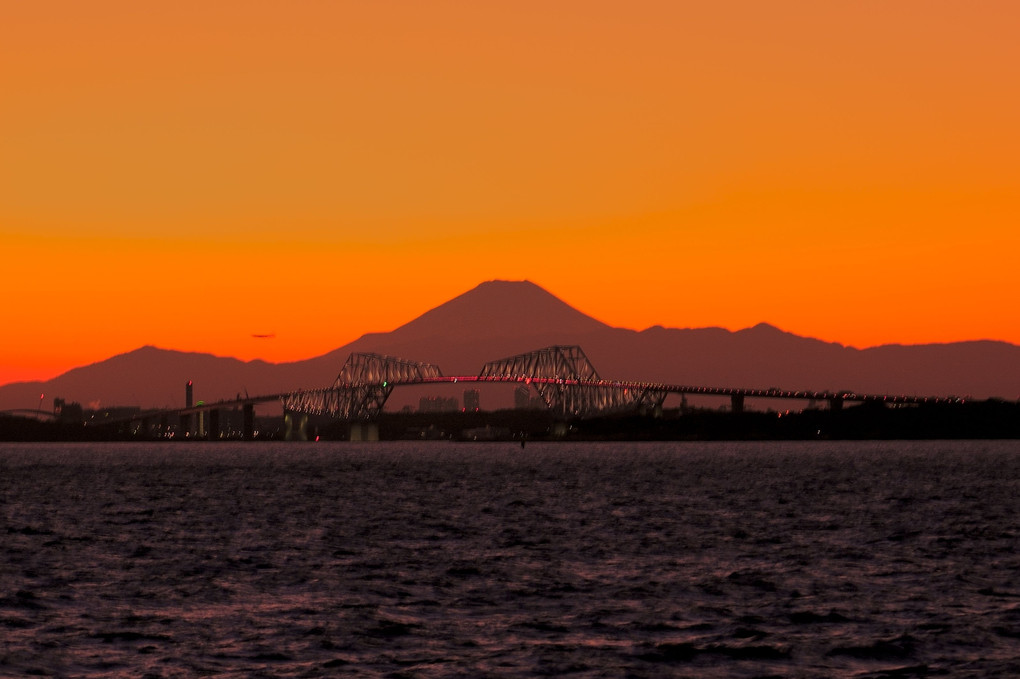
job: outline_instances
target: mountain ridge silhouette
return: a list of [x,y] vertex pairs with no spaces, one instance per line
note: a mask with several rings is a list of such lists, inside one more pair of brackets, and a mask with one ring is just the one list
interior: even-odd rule
[[656,325],[639,331],[611,326],[581,312],[531,281],[488,281],[429,310],[389,332],[367,333],[350,343],[319,356],[298,361],[273,363],[146,346],[68,371],[48,381],[10,383],[0,387],[0,409],[38,407],[40,392],[48,394],[47,409],[55,396],[89,406],[137,405],[144,407],[183,406],[185,381],[195,380],[195,399],[216,400],[233,398],[238,394],[268,394],[330,385],[351,352],[371,352],[436,364],[448,375],[476,375],[485,362],[557,344],[580,345],[603,378],[652,381],[693,386],[802,389],[808,390],[843,389],[865,393],[887,393],[1015,399],[1020,391],[1020,346],[992,340],[916,345],[893,344],[861,349],[793,334],[766,323],[735,331],[718,328],[668,328]]

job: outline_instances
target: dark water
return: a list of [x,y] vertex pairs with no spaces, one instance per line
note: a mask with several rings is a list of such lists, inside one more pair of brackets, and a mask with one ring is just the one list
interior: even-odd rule
[[810,444],[530,444],[526,450],[507,444],[366,444],[22,445],[0,446],[0,676],[227,677],[524,677],[824,677],[1019,676],[1020,667],[1020,453],[1016,441]]

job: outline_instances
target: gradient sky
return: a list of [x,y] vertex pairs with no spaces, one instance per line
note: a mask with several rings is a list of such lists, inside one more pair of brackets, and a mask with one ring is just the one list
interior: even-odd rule
[[282,362],[317,356],[371,331],[387,331],[487,279],[530,279],[591,316],[620,327],[747,327],[763,320],[795,333],[856,346],[994,338],[1020,344],[1020,5],[1016,1],[649,1],[325,2],[35,0],[0,4],[0,278],[5,296],[0,382],[43,378],[144,345]]

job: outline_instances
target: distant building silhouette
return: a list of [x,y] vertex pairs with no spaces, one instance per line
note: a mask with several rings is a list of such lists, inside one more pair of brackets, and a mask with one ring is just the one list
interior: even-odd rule
[[514,392],[514,403],[516,409],[526,409],[530,408],[530,388],[524,384],[516,388]]
[[463,407],[466,412],[476,412],[480,410],[480,393],[478,389],[466,389],[463,394]]
[[63,421],[80,422],[84,421],[84,409],[79,403],[75,402],[68,403],[62,398],[56,398],[54,401],[54,414],[59,420]]
[[525,385],[521,385],[514,390],[514,400],[515,408],[525,410],[529,409],[536,410],[541,410],[546,408],[545,404],[539,396],[533,396],[529,386]]
[[419,412],[426,413],[454,412],[458,410],[459,405],[457,397],[446,398],[437,396],[420,397],[419,404]]

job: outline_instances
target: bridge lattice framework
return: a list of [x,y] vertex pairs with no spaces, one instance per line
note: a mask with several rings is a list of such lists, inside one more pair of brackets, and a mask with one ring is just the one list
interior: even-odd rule
[[282,399],[286,411],[308,414],[325,415],[344,420],[371,419],[380,413],[393,390],[398,384],[418,384],[434,381],[442,381],[442,373],[437,365],[411,361],[375,353],[351,353],[330,388],[302,391],[284,395]]
[[444,377],[438,366],[373,353],[355,353],[351,355],[330,387],[287,394],[283,397],[284,409],[289,412],[329,416],[346,420],[370,420],[379,415],[396,385],[431,384],[456,382],[519,383],[533,388],[548,409],[560,417],[584,417],[621,411],[660,408],[669,391],[652,386],[603,380],[581,348],[575,345],[558,345],[489,362],[484,365],[478,376]]
[[558,345],[490,362],[484,365],[478,378],[482,380],[521,382],[532,386],[548,409],[561,417],[584,417],[622,411],[661,408],[668,392],[643,385],[623,385],[603,380],[580,346],[572,345]]
[[394,388],[401,385],[451,383],[519,383],[533,388],[550,411],[563,418],[582,418],[623,411],[646,411],[660,408],[668,394],[683,394],[730,397],[733,413],[742,411],[745,398],[791,399],[829,402],[831,409],[839,409],[846,402],[904,405],[930,403],[958,403],[967,399],[954,397],[864,394],[845,391],[798,391],[695,386],[602,379],[580,346],[558,345],[488,362],[477,376],[444,376],[438,366],[374,353],[352,353],[330,387],[199,404],[175,410],[154,410],[92,424],[99,426],[137,422],[177,415],[186,423],[193,414],[210,412],[210,433],[216,430],[215,422],[220,409],[242,406],[244,413],[244,438],[253,438],[254,405],[271,401],[282,401],[285,413],[302,415],[297,426],[303,429],[309,415],[325,415],[344,420],[370,420],[379,415]]

